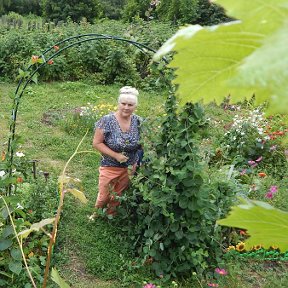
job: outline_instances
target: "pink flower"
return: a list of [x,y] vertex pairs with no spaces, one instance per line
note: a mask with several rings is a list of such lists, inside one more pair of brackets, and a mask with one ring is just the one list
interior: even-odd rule
[[247,171],[248,170],[244,169],[240,172],[240,175],[245,175]]
[[215,271],[217,274],[222,275],[227,275],[228,273],[225,269],[217,268],[216,267]]
[[269,191],[269,192],[266,193],[265,197],[269,199],[272,199],[274,195],[273,193]]
[[271,151],[275,151],[277,149],[277,145],[272,145],[269,150]]
[[259,163],[261,160],[262,162],[263,157],[261,155],[260,157],[255,160],[255,161]]
[[278,189],[278,187],[276,186],[271,186],[269,191],[274,194],[275,193],[277,193]]
[[208,283],[207,285],[210,287],[218,287],[220,286],[216,283]]
[[142,287],[145,288],[157,288],[156,285],[152,284],[153,283],[149,283],[144,286]]
[[256,164],[257,165],[255,162],[256,161],[250,160],[249,159],[248,164],[251,166]]

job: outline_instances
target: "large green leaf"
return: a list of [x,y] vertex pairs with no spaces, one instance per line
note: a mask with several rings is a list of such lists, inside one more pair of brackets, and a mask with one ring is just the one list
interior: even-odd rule
[[72,194],[77,198],[83,203],[86,204],[88,201],[86,197],[83,192],[79,190],[74,188],[72,189],[68,188],[70,189],[66,189],[66,192],[70,192]]
[[288,251],[288,213],[277,209],[266,203],[258,201],[244,200],[244,204],[232,207],[231,211],[227,218],[216,221],[218,224],[231,227],[236,227],[241,229],[245,229],[250,236],[246,243],[248,249],[253,246],[261,244],[264,248],[268,248],[272,246],[277,246],[282,251]]
[[39,222],[35,223],[31,225],[30,229],[26,229],[17,234],[19,236],[23,238],[24,238],[28,237],[30,233],[34,231],[38,231],[45,226],[54,222],[55,218],[46,218],[48,219],[44,219]]
[[[169,66],[176,69],[176,78],[173,83],[179,85],[178,94],[182,104],[190,101],[197,102],[203,99],[205,104],[214,100],[218,103],[222,102],[225,97],[229,95],[234,102],[250,97],[255,93],[260,102],[273,99],[274,95],[274,90],[267,88],[267,85],[260,85],[254,81],[255,85],[251,85],[245,81],[244,85],[238,81],[233,81],[233,79],[237,79],[239,71],[245,74],[245,65],[247,57],[251,55],[266,43],[272,35],[282,28],[288,16],[288,0],[280,0],[275,2],[271,0],[264,1],[246,1],[242,0],[236,1],[228,0],[218,1],[227,9],[229,14],[237,18],[242,17],[242,21],[236,21],[205,28],[198,25],[190,26],[183,28],[164,44],[156,54],[155,58],[163,55],[172,50],[176,52]],[[281,47],[276,47],[273,51],[267,48],[262,51],[261,56],[264,61],[262,64],[266,66],[266,71],[270,71],[271,67],[270,62],[266,63],[265,59],[272,53],[279,62],[283,56],[287,60],[287,55],[277,54],[278,48],[282,51],[284,33],[279,33],[277,44],[281,44]],[[284,63],[277,71],[281,70],[281,74],[276,76],[282,78],[281,81],[285,81],[283,69]],[[287,90],[281,88],[281,92],[288,94]],[[278,97],[284,97],[283,93]],[[259,55],[253,56],[258,59]],[[275,77],[275,75],[270,75],[270,77]],[[265,79],[266,84],[268,79]]]
[[6,239],[2,238],[1,240],[0,238],[0,251],[3,251],[10,247],[13,243],[12,240],[8,239]]
[[276,33],[266,39],[264,45],[258,49],[251,55],[245,59],[244,63],[239,68],[239,72],[236,79],[232,79],[231,83],[238,85],[253,87],[261,87],[269,91],[270,99],[270,105],[269,109],[272,113],[275,111],[282,113],[287,113],[288,101],[288,84],[287,80],[288,76],[288,59],[287,55],[288,39],[287,35],[288,27],[288,23],[285,23]]
[[52,267],[51,275],[51,279],[61,288],[69,288],[70,286],[66,283],[64,279],[62,279],[57,270],[53,268]]
[[14,273],[18,275],[19,275],[22,270],[22,263],[18,261],[10,261],[8,265],[9,266],[9,270]]

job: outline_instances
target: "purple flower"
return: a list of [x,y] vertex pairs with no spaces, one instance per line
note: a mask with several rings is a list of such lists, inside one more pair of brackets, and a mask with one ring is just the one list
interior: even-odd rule
[[272,145],[269,150],[271,151],[275,151],[277,149],[277,145]]

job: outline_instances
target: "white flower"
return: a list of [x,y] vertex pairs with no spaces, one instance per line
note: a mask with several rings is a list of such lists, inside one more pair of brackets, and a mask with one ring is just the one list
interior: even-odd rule
[[17,205],[16,209],[24,209],[24,207],[19,203],[17,203]]
[[2,177],[6,174],[4,170],[1,170],[0,173],[0,177]]
[[19,157],[24,157],[26,155],[22,152],[16,152],[16,156]]

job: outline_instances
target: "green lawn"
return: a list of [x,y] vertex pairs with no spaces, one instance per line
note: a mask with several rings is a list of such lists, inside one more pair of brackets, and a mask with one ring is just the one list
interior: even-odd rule
[[[113,288],[122,287],[141,287],[143,281],[154,281],[156,277],[147,266],[140,269],[133,269],[126,263],[133,262],[133,257],[122,237],[120,227],[116,227],[107,220],[98,218],[96,222],[89,222],[87,216],[93,212],[93,208],[97,193],[97,181],[99,161],[99,156],[96,152],[77,155],[68,168],[68,175],[82,180],[85,194],[88,199],[88,205],[83,205],[69,195],[65,201],[63,214],[61,219],[53,263],[69,283],[76,287],[82,288],[105,287]],[[74,130],[70,124],[67,134],[67,123],[71,120],[71,116],[77,108],[87,106],[89,102],[94,105],[105,104],[116,104],[119,86],[103,86],[82,82],[56,82],[29,86],[21,100],[17,122],[16,133],[24,140],[18,150],[23,151],[27,158],[40,160],[37,165],[38,177],[43,177],[41,171],[49,172],[51,178],[58,176],[86,131]],[[231,259],[226,261],[229,272],[226,283],[224,287],[262,287],[288,287],[288,275],[285,263],[252,261],[248,260]],[[8,125],[12,101],[8,96],[13,96],[16,84],[0,83],[0,140],[1,150],[6,150],[9,129]],[[161,115],[167,93],[148,92],[140,91],[138,114],[143,117]],[[205,108],[214,125],[211,129],[215,140],[220,137],[225,125],[230,122],[236,112],[223,109],[212,105]],[[193,275],[189,280],[177,279],[179,287],[206,287],[206,283],[200,282],[202,277]],[[92,130],[84,140],[80,150],[92,151]],[[162,285],[162,287],[173,287],[171,283]],[[205,153],[205,145],[202,152]]]

